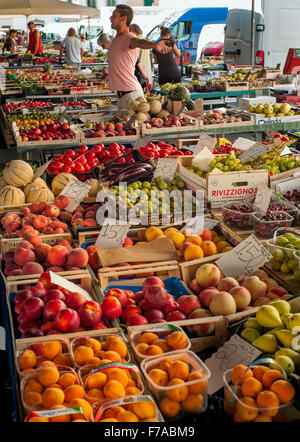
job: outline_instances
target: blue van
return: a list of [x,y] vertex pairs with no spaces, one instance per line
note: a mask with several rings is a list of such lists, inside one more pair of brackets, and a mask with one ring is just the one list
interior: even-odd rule
[[205,8],[194,8],[172,15],[163,21],[164,22],[154,28],[148,33],[147,38],[156,41],[160,38],[160,27],[163,26],[170,28],[172,33],[176,39],[176,43],[180,50],[184,50],[190,53],[190,62],[196,62],[199,37],[204,26],[210,24],[225,24],[227,19],[228,12],[228,8],[219,8],[207,7]]

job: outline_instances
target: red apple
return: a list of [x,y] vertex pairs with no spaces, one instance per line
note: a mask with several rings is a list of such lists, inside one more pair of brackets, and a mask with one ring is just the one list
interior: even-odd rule
[[105,295],[105,297],[113,296],[116,297],[119,301],[123,309],[124,308],[125,308],[128,302],[128,300],[127,296],[123,290],[117,288],[113,288],[113,289],[108,290]]
[[97,302],[90,300],[82,304],[78,311],[78,312],[80,319],[80,325],[81,325],[85,327],[92,327],[100,321],[102,316],[102,310],[101,306]]
[[103,315],[106,318],[112,320],[120,317],[122,313],[122,306],[120,301],[115,296],[111,295],[104,298],[101,304]]
[[171,321],[175,321],[182,320],[186,319],[186,315],[178,310],[176,310],[167,314],[165,318],[167,322]]
[[57,314],[62,310],[66,308],[66,304],[63,301],[59,300],[50,300],[45,306],[43,312],[43,317],[46,321],[53,320],[54,320]]
[[146,279],[143,284],[143,291],[144,291],[149,287],[154,285],[158,285],[163,288],[165,288],[165,286],[163,282],[160,278],[153,276],[151,276]]
[[191,312],[199,308],[201,308],[201,305],[197,296],[193,295],[185,295],[180,297],[177,301],[179,305],[179,310],[188,316]]
[[27,299],[26,299],[23,305],[23,310],[25,314],[27,319],[36,319],[40,318],[43,312],[43,307],[44,309],[45,304],[42,299],[41,299],[37,297],[31,297]]
[[134,314],[136,315],[131,315],[127,318],[126,323],[128,326],[143,325],[148,324],[148,322],[146,318],[145,317],[138,314]]
[[74,292],[66,296],[66,300],[65,301],[67,306],[72,309],[77,310],[87,301],[86,297],[81,293],[77,292]]
[[66,308],[68,309],[61,310],[57,315],[54,322],[55,329],[62,332],[67,333],[71,333],[73,332],[79,327],[80,323],[80,318],[77,312],[76,311],[69,308]]

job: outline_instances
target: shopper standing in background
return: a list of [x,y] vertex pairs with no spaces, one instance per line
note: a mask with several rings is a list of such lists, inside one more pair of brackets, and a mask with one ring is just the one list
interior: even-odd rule
[[76,32],[74,28],[70,28],[68,31],[67,36],[64,40],[61,46],[60,51],[60,60],[62,59],[62,55],[65,51],[66,65],[73,65],[77,67],[77,71],[81,71],[82,56],[84,52],[81,41],[76,37]]
[[108,34],[104,33],[102,33],[99,37],[97,41],[97,45],[102,47],[102,49],[107,50],[108,50],[111,43],[111,38]]
[[12,29],[13,30],[10,30],[8,35],[4,43],[3,50],[3,55],[5,51],[5,50],[11,53],[11,54],[15,54],[17,50],[17,44],[15,40],[15,39],[17,35],[17,31]]
[[21,32],[17,32],[17,45],[20,46],[24,46],[24,39]]
[[[152,73],[151,58],[150,50],[148,49],[139,49],[138,56],[138,61],[137,68],[135,74],[140,82],[137,70],[141,73],[140,74],[145,81],[146,79],[151,86],[153,83]],[[143,38],[143,34],[141,29],[140,28],[137,24],[131,24],[129,28],[129,31],[134,33],[138,38]]]
[[128,31],[133,18],[133,11],[131,7],[127,5],[117,5],[110,18],[111,22],[111,27],[117,31],[117,35],[111,42],[108,52],[108,78],[110,90],[117,92],[119,110],[128,107],[130,103],[140,97],[144,96],[142,88],[134,74],[136,64],[138,56],[137,48],[146,49],[156,49],[158,53],[167,53],[172,50],[164,41],[154,42],[147,40],[137,38],[135,34]]
[[181,82],[181,72],[174,56],[180,56],[180,51],[177,47],[175,42],[175,38],[171,34],[170,28],[161,27],[161,37],[160,41],[166,41],[166,44],[170,45],[171,49],[170,53],[164,54],[160,54],[157,50],[153,49],[154,63],[158,64],[159,68],[159,84],[162,85],[166,83],[177,83]]
[[33,22],[29,22],[27,26],[30,32],[29,33],[29,39],[28,46],[26,54],[29,52],[34,56],[40,56],[42,53],[42,51],[41,36],[34,23]]

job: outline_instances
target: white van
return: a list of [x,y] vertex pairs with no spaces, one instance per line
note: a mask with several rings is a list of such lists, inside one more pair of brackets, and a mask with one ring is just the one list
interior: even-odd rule
[[[256,57],[255,64],[268,67],[274,67],[280,64],[283,69],[289,48],[300,48],[300,0],[256,0],[255,5],[255,53]],[[251,65],[251,37],[252,17],[250,9],[231,9],[228,14],[225,30],[225,42],[224,51],[226,63],[234,63],[238,65]]]

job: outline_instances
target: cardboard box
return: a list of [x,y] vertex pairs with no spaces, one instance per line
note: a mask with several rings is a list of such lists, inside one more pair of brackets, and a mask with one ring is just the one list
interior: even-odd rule
[[238,106],[240,110],[247,110],[248,106],[250,105],[254,105],[263,104],[261,103],[267,104],[269,103],[274,104],[276,103],[276,99],[275,97],[265,96],[260,96],[262,97],[250,98],[239,98],[238,102]]
[[250,113],[250,114],[255,120],[255,124],[260,125],[276,124],[288,122],[295,122],[300,121],[300,115],[288,116],[265,118],[262,117],[262,114]]

